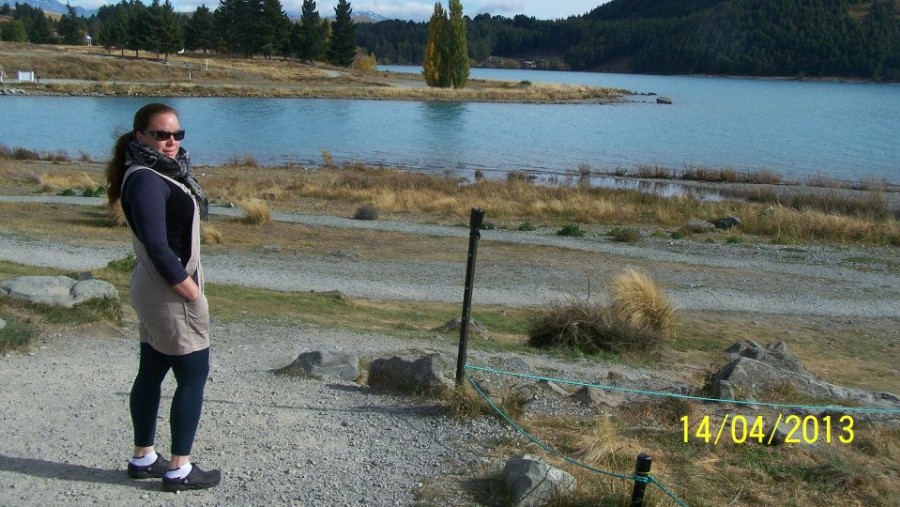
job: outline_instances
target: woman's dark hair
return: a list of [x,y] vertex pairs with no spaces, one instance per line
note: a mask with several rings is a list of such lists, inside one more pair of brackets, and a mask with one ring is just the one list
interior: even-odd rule
[[160,114],[169,113],[177,115],[177,111],[170,106],[160,103],[151,103],[142,107],[135,113],[132,130],[118,137],[112,151],[112,157],[106,168],[108,204],[113,205],[121,196],[121,187],[126,169],[125,164],[126,153],[129,145],[135,138],[135,132],[146,130],[152,118]]

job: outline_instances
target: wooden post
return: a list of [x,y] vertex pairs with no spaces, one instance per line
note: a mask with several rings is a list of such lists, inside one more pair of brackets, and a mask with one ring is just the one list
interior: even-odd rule
[[456,371],[456,384],[461,385],[464,374],[464,368],[466,360],[468,336],[468,330],[470,319],[472,294],[474,279],[474,272],[478,240],[480,239],[480,229],[482,225],[485,212],[479,208],[472,208],[470,215],[470,227],[468,255],[460,333],[459,347]]

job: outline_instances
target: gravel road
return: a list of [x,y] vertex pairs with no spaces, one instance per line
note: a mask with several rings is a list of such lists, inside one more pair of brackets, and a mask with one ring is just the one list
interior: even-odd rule
[[[122,330],[94,326],[43,337],[31,353],[0,356],[0,439],[0,506],[98,505],[357,506],[434,505],[477,505],[466,487],[444,488],[448,475],[489,465],[502,466],[484,450],[490,440],[514,436],[492,420],[456,422],[427,402],[376,392],[355,383],[294,378],[271,373],[305,351],[326,349],[353,352],[365,358],[416,348],[440,349],[453,354],[453,343],[424,336],[418,341],[301,326],[287,327],[273,323],[223,324],[213,321],[212,371],[205,410],[193,456],[199,464],[224,470],[224,483],[212,490],[174,495],[160,492],[158,481],[129,481],[123,472],[131,445],[127,398],[137,359],[134,322]],[[596,255],[597,272],[614,272],[627,265],[648,270],[673,295],[680,308],[871,317],[900,317],[900,279],[896,249],[713,244],[648,238],[638,247],[610,242],[607,237],[561,238],[550,232],[483,231],[480,250],[507,242],[557,250],[560,257],[571,251]],[[413,300],[461,301],[464,262],[419,262],[332,256],[299,256],[264,247],[250,251],[222,251],[204,256],[208,281],[295,291],[338,290],[350,296]],[[474,304],[539,305],[584,284],[585,269],[563,263],[551,266],[525,262],[515,265],[489,261],[478,265]],[[0,233],[0,260],[83,271],[98,268],[130,251],[130,245],[85,246]],[[332,217],[276,214],[275,219],[324,228],[366,228],[465,240],[467,229],[386,221],[363,222]],[[567,377],[591,381],[604,378],[610,367],[529,355],[524,369],[564,371]],[[693,372],[634,371],[616,364],[617,374],[650,388],[677,388]],[[477,364],[501,364],[515,359],[501,354],[472,353]],[[55,197],[32,200],[97,206],[100,200]],[[158,447],[168,455],[167,414],[161,416]],[[173,395],[171,381],[164,390],[164,407]],[[214,214],[234,214],[236,210],[215,207]],[[424,488],[430,501],[416,498]]]
[[[494,230],[482,231],[479,252],[504,243],[559,249],[563,257],[567,251],[595,254],[590,265],[564,266],[535,263],[480,262],[477,266],[473,304],[535,306],[587,292],[586,275],[610,275],[628,266],[646,270],[674,299],[678,308],[696,310],[728,310],[780,314],[900,318],[900,257],[896,248],[860,246],[792,246],[675,241],[648,237],[636,245],[616,243],[601,234],[577,238],[555,236],[553,229],[528,232]],[[454,262],[398,261],[390,259],[361,260],[352,256],[301,256],[264,248],[252,252],[229,250],[203,253],[208,281],[288,291],[339,291],[351,297],[427,301],[461,302],[466,259]],[[130,252],[130,245],[97,247],[29,239],[0,233],[0,260],[77,270],[95,269]],[[456,237],[465,242],[469,232],[466,228],[388,221],[361,221],[331,216],[273,213],[276,220],[320,228],[357,228],[436,237]],[[52,196],[5,196],[0,202],[22,202],[102,205],[102,199]],[[212,214],[239,217],[241,210],[214,206]]]

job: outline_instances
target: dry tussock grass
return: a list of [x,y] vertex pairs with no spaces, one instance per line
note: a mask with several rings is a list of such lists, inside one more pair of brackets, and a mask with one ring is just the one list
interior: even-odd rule
[[219,244],[223,243],[223,235],[216,227],[207,222],[201,222],[200,227],[201,244]]
[[271,211],[265,201],[257,199],[251,199],[238,202],[238,206],[245,212],[245,221],[254,225],[264,225],[270,223],[272,219]]
[[127,220],[119,200],[118,200],[111,204],[107,203],[104,207],[106,215],[109,221],[113,226],[122,227],[127,226]]
[[73,173],[66,172],[62,173],[51,171],[40,177],[40,182],[45,192],[53,192],[62,189],[80,189],[95,188],[98,186],[94,179],[84,171]]
[[648,327],[669,337],[673,337],[674,331],[675,308],[672,302],[650,276],[632,269],[628,269],[616,276],[610,284],[610,298],[613,310],[619,319],[635,327]]

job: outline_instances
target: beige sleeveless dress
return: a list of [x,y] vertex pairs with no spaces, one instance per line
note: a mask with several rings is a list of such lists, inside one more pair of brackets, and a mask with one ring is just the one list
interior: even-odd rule
[[132,241],[137,263],[131,277],[130,290],[131,303],[140,320],[140,341],[147,343],[157,351],[169,355],[184,355],[209,347],[209,320],[208,303],[204,291],[203,271],[200,261],[199,207],[190,191],[182,184],[148,167],[135,165],[126,170],[123,180],[123,186],[128,177],[138,170],[148,170],[173,183],[193,199],[194,205],[192,228],[191,255],[186,264],[186,270],[200,288],[200,295],[190,303],[177,293],[157,272],[146,250],[132,230]]

